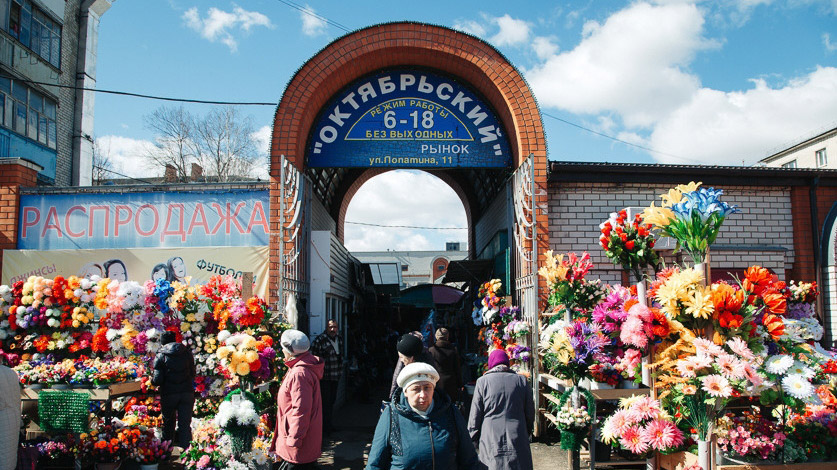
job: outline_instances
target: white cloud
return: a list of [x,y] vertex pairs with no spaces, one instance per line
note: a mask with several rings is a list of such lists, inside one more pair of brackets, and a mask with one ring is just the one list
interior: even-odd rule
[[248,11],[236,5],[231,12],[227,12],[214,7],[208,9],[205,19],[201,17],[197,7],[192,7],[181,16],[186,26],[197,32],[204,38],[212,42],[220,42],[226,45],[233,52],[237,50],[238,42],[235,33],[248,33],[254,26],[274,27],[268,17],[260,12]]
[[513,18],[507,14],[501,17],[494,18],[492,22],[498,25],[500,31],[491,38],[491,42],[499,47],[519,45],[528,41],[530,33],[530,26],[526,21]]
[[822,36],[822,38],[823,44],[826,50],[826,51],[831,52],[837,51],[837,43],[832,43],[830,38],[830,34],[825,32]]
[[[782,87],[772,88],[763,80],[753,80],[754,86],[746,91],[725,92],[704,88],[696,92],[688,102],[657,125],[650,138],[650,146],[683,157],[698,158],[707,164],[751,164],[766,156],[768,152],[837,122],[837,67],[821,67],[806,76],[792,80]],[[684,163],[664,156],[657,157],[658,161],[669,163]]]
[[306,4],[304,11],[300,11],[300,16],[302,23],[302,31],[307,36],[314,37],[322,34],[325,32],[327,24],[324,20],[317,16],[315,10]]
[[[467,221],[461,200],[449,186],[436,177],[421,171],[398,170],[388,172],[370,179],[357,191],[347,210],[345,221],[390,225],[403,225],[439,227],[467,227]],[[346,223],[344,230],[345,246],[351,251],[416,250],[444,250],[446,241],[467,241],[467,230],[432,230],[374,227]]]
[[612,15],[602,24],[588,22],[585,26],[585,37],[579,45],[572,50],[551,56],[546,62],[527,72],[527,78],[541,104],[583,114],[594,114],[611,111],[619,113],[627,126],[650,126],[688,101],[700,86],[699,78],[684,70],[697,51],[715,45],[702,37],[704,20],[696,5],[686,4],[653,5],[646,3],[637,3]]
[[[145,164],[145,156],[156,148],[153,142],[147,140],[137,139],[113,135],[107,135],[96,138],[96,144],[103,155],[109,157],[112,163],[112,170],[130,177],[147,177],[149,172]],[[112,174],[107,177],[120,178],[119,175]],[[163,173],[158,169],[153,173],[158,174]]]
[[454,29],[470,34],[477,37],[484,38],[486,35],[486,28],[476,21],[471,20],[469,21],[464,21],[456,22],[453,26]]
[[545,60],[558,52],[558,45],[553,42],[555,38],[551,37],[536,37],[533,41],[532,47],[539,59]]

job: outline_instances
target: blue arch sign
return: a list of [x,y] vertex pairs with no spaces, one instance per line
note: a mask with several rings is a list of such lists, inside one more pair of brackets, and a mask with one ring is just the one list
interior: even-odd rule
[[358,80],[333,97],[317,118],[308,142],[307,155],[308,166],[315,167],[466,168],[493,168],[508,167],[511,162],[508,140],[494,110],[478,95],[453,79],[427,71],[398,69],[381,72]]

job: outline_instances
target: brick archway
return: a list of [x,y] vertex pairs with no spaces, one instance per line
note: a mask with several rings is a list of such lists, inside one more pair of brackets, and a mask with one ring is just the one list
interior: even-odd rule
[[[311,128],[318,114],[332,96],[357,79],[381,69],[412,66],[438,70],[465,82],[491,104],[504,128],[511,148],[513,167],[517,168],[529,155],[534,155],[536,185],[538,189],[537,204],[546,206],[547,150],[541,117],[535,98],[519,71],[494,47],[476,37],[440,26],[402,22],[376,25],[346,35],[334,41],[305,63],[290,80],[275,114],[271,146],[270,194],[271,208],[271,232],[278,233],[279,182],[280,160],[283,155],[301,171],[305,168],[305,149]],[[271,239],[270,274],[271,298],[279,278],[278,239]],[[549,247],[546,214],[542,214],[538,223],[538,252],[542,253]],[[473,238],[469,230],[469,242]]]

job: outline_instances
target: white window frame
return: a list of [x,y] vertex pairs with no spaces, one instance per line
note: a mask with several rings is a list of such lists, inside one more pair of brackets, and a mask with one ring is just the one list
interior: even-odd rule
[[827,157],[826,148],[823,148],[816,151],[815,152],[817,167],[823,167],[827,166],[828,162]]

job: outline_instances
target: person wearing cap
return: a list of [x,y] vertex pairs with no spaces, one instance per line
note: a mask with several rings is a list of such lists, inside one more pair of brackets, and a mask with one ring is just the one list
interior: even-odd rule
[[3,364],[6,357],[0,352],[0,469],[15,469],[18,462],[18,443],[20,435],[21,419],[21,387],[17,372]]
[[173,444],[184,449],[189,447],[191,440],[191,424],[195,399],[195,391],[194,380],[196,373],[196,368],[192,350],[176,340],[176,334],[171,331],[164,331],[161,336],[161,346],[156,354],[153,366],[152,384],[159,387],[161,408],[163,420],[163,440],[171,440]]
[[269,449],[281,458],[280,468],[284,470],[301,469],[315,469],[315,463],[321,454],[322,438],[322,404],[319,381],[323,376],[324,362],[309,352],[310,342],[307,336],[299,330],[289,329],[282,333],[280,343],[288,369],[280,386],[277,399],[277,417],[273,439]]
[[432,365],[420,362],[413,362],[403,367],[397,378],[397,388],[390,403],[381,414],[374,435],[367,463],[366,470],[426,470],[438,469],[453,470],[473,470],[481,468],[463,418],[446,394],[435,389],[440,376]]
[[477,380],[470,411],[468,427],[471,438],[478,447],[480,461],[490,470],[531,470],[533,466],[529,437],[533,429],[535,415],[532,391],[525,378],[510,369],[508,356],[503,349],[496,349],[490,352],[485,374]]
[[399,358],[394,371],[389,396],[390,398],[398,387],[397,382],[397,378],[402,369],[406,366],[414,362],[423,362],[431,365],[435,367],[435,362],[429,354],[424,349],[421,333],[416,331],[402,335],[398,342],[396,347]]
[[450,332],[447,328],[441,327],[437,329],[435,334],[436,342],[428,351],[433,358],[440,376],[439,383],[436,385],[447,394],[453,402],[457,402],[463,385],[461,377],[461,364],[459,354],[455,345],[450,342]]

